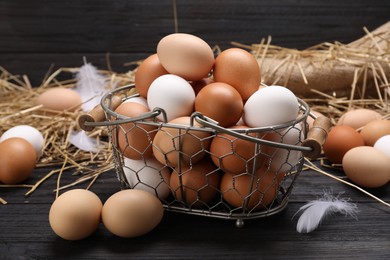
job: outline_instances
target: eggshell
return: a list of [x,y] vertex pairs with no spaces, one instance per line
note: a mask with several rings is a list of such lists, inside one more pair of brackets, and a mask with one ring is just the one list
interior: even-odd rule
[[18,184],[24,181],[30,177],[36,165],[37,155],[34,148],[31,143],[22,138],[18,137],[12,137],[5,140],[0,143],[0,182],[11,185],[14,184]]
[[362,132],[360,132],[364,139],[365,145],[369,146],[373,146],[377,140],[381,137],[385,135],[389,135],[390,133],[390,120],[374,120],[365,125],[361,131]]
[[388,156],[390,157],[390,135],[387,135],[383,136],[376,141],[373,147],[378,150],[382,151],[384,153]]
[[287,88],[280,86],[270,86],[268,87],[262,88],[254,93],[247,101],[244,106],[244,112],[243,119],[246,124],[251,127],[262,127],[276,125],[288,122],[294,120],[298,116],[299,108],[299,104],[295,95]]
[[72,112],[80,108],[82,101],[81,96],[75,91],[71,89],[62,87],[56,87],[48,89],[38,96],[36,103],[38,105],[42,105],[44,109],[47,109],[61,112],[66,110]]
[[78,240],[86,238],[96,231],[100,223],[102,207],[102,203],[98,196],[89,190],[79,189],[74,189],[63,193],[54,201],[50,208],[49,215],[49,222],[52,229],[57,235],[66,240]]
[[[113,131],[113,134],[117,133],[117,143],[118,147],[125,157],[137,160],[138,159],[147,158],[152,156],[152,141],[156,133],[157,126],[151,125],[147,125],[140,122],[131,122],[123,124],[119,124],[117,128],[117,132]],[[149,112],[149,109],[142,105],[137,103],[131,102],[123,102],[116,108],[115,112],[127,118],[137,117]]]
[[172,173],[170,181],[170,185],[174,194],[176,199],[185,203],[192,206],[204,206],[204,203],[208,203],[214,199],[217,193],[219,186],[220,179],[219,174],[214,164],[207,157],[199,162],[191,166],[183,166],[180,173],[176,168]]
[[356,147],[348,151],[345,155],[342,161],[342,166],[345,173],[351,181],[360,186],[368,188],[375,188],[380,187],[386,184],[390,179],[390,159],[387,155],[380,151],[370,146],[359,146],[361,147]]
[[146,98],[147,97],[147,93],[150,86],[153,81],[160,76],[168,73],[161,64],[157,55],[158,54],[152,54],[141,63],[138,67],[135,73],[134,79],[135,85],[135,87],[137,91],[141,96]]
[[152,157],[144,160],[135,160],[124,158],[124,165],[123,169],[126,177],[130,185],[134,189],[138,189],[146,191],[157,197],[161,199],[166,199],[170,193],[169,183],[170,177],[170,172],[169,168],[165,167],[154,158]]
[[[289,172],[293,170],[299,163],[302,158],[302,151],[296,150],[264,145],[261,150],[269,157],[266,160],[267,165],[270,167],[271,171],[278,172]],[[304,132],[302,128],[301,124],[296,124],[292,126],[280,131],[268,134],[263,138],[266,140],[278,143],[288,144],[298,146],[301,144],[304,139]]]
[[[156,108],[161,108],[166,112],[167,120],[168,122],[175,118],[183,116],[188,116],[192,113],[194,109],[195,97],[195,93],[191,85],[187,81],[180,77],[175,75],[170,74],[166,74],[159,77],[153,81],[149,88],[147,96],[148,107],[152,110]],[[165,120],[162,114],[158,116],[158,120]]]
[[195,102],[195,110],[212,119],[218,122],[219,125],[223,127],[228,127],[236,124],[239,120],[243,112],[243,102],[240,95],[236,89],[229,85],[224,83],[218,82],[209,84],[201,89],[196,97]]
[[261,80],[261,76],[260,67],[256,59],[248,51],[238,48],[230,48],[221,52],[216,58],[214,67],[213,74],[214,81],[226,83],[232,86],[237,89],[241,96],[244,101],[248,100],[249,97],[258,90]]
[[[153,153],[155,157],[160,163],[174,167],[178,166],[180,162],[187,165],[194,164],[202,159],[206,153],[205,151],[209,149],[211,140],[210,139],[211,134],[205,131],[178,129],[169,126],[165,126],[158,131],[153,141]],[[180,117],[169,122],[169,124],[183,126],[190,126],[191,121],[190,117]],[[194,126],[200,127],[200,124],[194,121]]]
[[345,125],[339,125],[332,127],[323,146],[323,150],[325,155],[332,163],[337,164],[342,163],[343,157],[349,150],[355,147],[362,146],[364,145],[364,140],[362,135],[353,128],[349,126]]
[[214,64],[214,55],[212,50],[208,44],[202,39],[194,35],[183,33],[175,33],[166,36],[160,40],[157,46],[157,54],[160,61],[163,66],[169,73],[177,75],[187,80],[195,81],[196,80],[200,80],[209,74]]
[[[235,137],[225,133],[220,133],[214,137],[211,143],[210,148],[210,152],[211,158],[215,165],[225,172],[228,172],[234,175],[253,171],[253,166],[256,161],[256,169],[262,166],[264,162],[264,157],[260,154],[260,150],[256,152],[256,143],[245,140],[244,139]],[[237,129],[247,129],[247,126],[235,126],[230,128],[228,128],[232,130]],[[256,134],[249,134],[249,136],[256,137]]]
[[375,111],[374,110],[361,108],[362,109],[354,109],[347,112],[343,114],[340,118],[337,123],[337,125],[346,125],[350,126],[355,129],[359,129],[367,124],[372,121],[381,119],[381,114]]
[[164,209],[160,200],[155,196],[146,191],[134,189],[126,189],[118,192],[110,196],[104,204],[102,211],[102,221],[105,227],[112,233],[120,237],[127,238],[139,237],[153,230],[160,222],[164,214]]
[[262,209],[270,205],[276,198],[278,191],[278,181],[275,173],[268,171],[266,167],[258,169],[255,177],[251,176],[250,174],[236,175],[235,176],[228,173],[224,174],[221,180],[220,188],[224,200],[228,202],[232,206],[238,208],[244,208],[247,210]]
[[39,130],[34,127],[27,125],[18,125],[13,127],[12,127],[3,133],[0,138],[0,143],[7,139],[14,137],[19,137],[24,139],[32,144],[38,157],[42,156],[43,149],[45,142],[45,140],[42,134]]

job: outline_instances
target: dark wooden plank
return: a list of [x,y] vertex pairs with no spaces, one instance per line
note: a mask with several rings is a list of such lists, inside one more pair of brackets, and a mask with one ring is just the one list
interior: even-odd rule
[[[46,1],[6,0],[0,6],[1,21],[0,34],[0,52],[132,52],[151,52],[155,50],[156,44],[161,37],[174,31],[172,1],[133,1],[119,0],[114,2],[105,0],[97,1]],[[361,35],[363,25],[371,29],[389,20],[390,3],[386,1],[369,2],[362,0],[334,1],[309,0],[299,1],[284,0],[280,1],[214,1],[211,5],[210,1],[177,1],[177,11],[180,31],[196,34],[208,41],[210,45],[218,44],[225,49],[231,41],[239,41],[250,44],[258,42],[262,37],[273,36],[275,44],[297,47],[305,47],[324,41],[335,41],[348,42]]]

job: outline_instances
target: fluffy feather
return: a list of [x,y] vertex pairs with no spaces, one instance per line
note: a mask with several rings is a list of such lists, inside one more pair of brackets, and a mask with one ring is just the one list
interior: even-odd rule
[[344,199],[341,199],[330,194],[325,192],[323,196],[316,200],[311,201],[306,204],[299,209],[296,214],[302,212],[297,224],[297,231],[300,233],[308,233],[314,231],[319,225],[324,218],[329,215],[335,213],[339,213],[356,218],[357,208],[356,204],[351,203]]
[[100,103],[102,96],[107,92],[106,85],[106,80],[104,76],[98,72],[98,71],[94,66],[87,62],[84,56],[84,65],[80,67],[80,69],[76,76],[77,81],[75,90],[80,94],[83,103],[82,105],[82,109],[87,112],[93,109],[96,105]]
[[98,150],[98,144],[96,140],[96,139],[93,138],[88,136],[85,132],[86,131],[72,131],[70,134],[69,138],[69,142],[78,148],[85,151],[93,152],[97,152]]

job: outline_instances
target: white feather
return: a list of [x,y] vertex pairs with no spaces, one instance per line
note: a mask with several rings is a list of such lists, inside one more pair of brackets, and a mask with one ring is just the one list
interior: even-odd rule
[[98,71],[94,66],[87,62],[84,56],[84,65],[80,67],[80,69],[76,76],[77,81],[75,91],[79,93],[83,102],[82,107],[84,111],[88,112],[93,109],[96,105],[100,103],[102,96],[107,92],[106,85],[106,80],[104,76],[98,72]]
[[356,218],[357,208],[356,204],[351,203],[344,199],[341,199],[330,194],[325,192],[323,196],[316,200],[311,201],[306,204],[299,209],[296,214],[302,212],[297,224],[297,231],[300,233],[308,233],[314,231],[319,225],[325,217],[329,215],[334,213],[338,213],[342,214]]
[[98,144],[95,138],[90,137],[84,132],[86,131],[72,131],[70,134],[69,138],[69,142],[78,148],[85,151],[92,152],[97,152],[98,150]]

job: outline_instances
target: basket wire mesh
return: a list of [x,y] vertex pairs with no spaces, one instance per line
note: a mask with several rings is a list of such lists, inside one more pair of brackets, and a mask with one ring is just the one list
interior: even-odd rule
[[[197,112],[191,114],[189,125],[173,124],[166,121],[165,111],[159,108],[136,117],[127,117],[115,112],[112,102],[112,96],[122,96],[121,102],[130,102],[139,95],[126,95],[131,92],[135,85],[129,85],[108,93],[101,99],[101,107],[105,115],[103,122],[96,122],[94,126],[103,125],[108,127],[117,177],[123,189],[143,189],[159,197],[166,210],[203,216],[235,220],[238,227],[243,226],[244,220],[269,216],[280,212],[286,207],[295,182],[302,169],[304,161],[303,152],[312,149],[302,145],[308,131],[307,117],[311,116],[309,106],[299,98],[300,113],[296,120],[278,125],[259,128],[223,128],[211,119]],[[210,148],[210,143],[217,139],[231,149],[223,155]],[[171,150],[165,152],[155,141],[157,135],[167,137],[171,145]],[[237,165],[243,165],[244,170],[232,173],[225,166],[225,162],[233,162]],[[192,147],[197,146],[197,150],[187,153],[183,147],[190,142]],[[148,143],[145,147],[134,146],[134,138]],[[242,149],[251,149],[250,156],[243,154]],[[156,120],[161,113],[165,121]],[[203,162],[208,167],[200,167]],[[158,153],[160,158],[156,160]],[[129,150],[131,155],[127,156]]]

